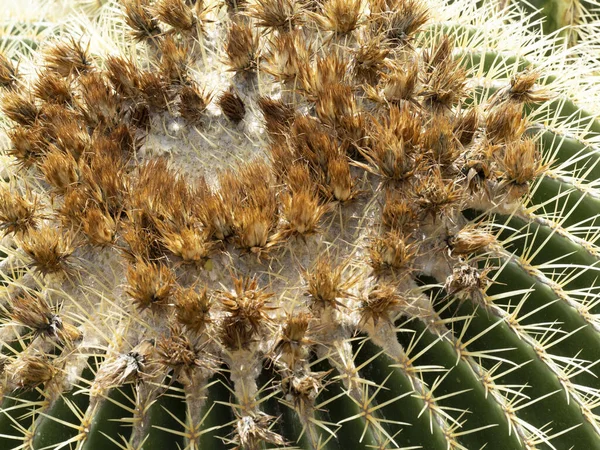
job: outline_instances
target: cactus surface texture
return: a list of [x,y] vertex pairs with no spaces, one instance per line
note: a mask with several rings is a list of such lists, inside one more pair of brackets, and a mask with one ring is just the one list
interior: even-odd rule
[[515,1],[500,9],[497,2],[401,0],[148,0],[40,1],[2,22],[0,68],[2,144],[0,158],[0,449],[7,449],[381,449],[600,450],[600,164],[600,100],[598,44],[588,38],[600,32],[595,22],[580,24],[575,44],[555,33],[544,35]]

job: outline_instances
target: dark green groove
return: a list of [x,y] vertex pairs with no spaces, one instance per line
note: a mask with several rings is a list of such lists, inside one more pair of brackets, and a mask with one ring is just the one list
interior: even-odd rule
[[[441,341],[426,329],[425,325],[415,319],[406,323],[403,328],[412,330],[417,336],[423,334],[414,351],[418,352],[437,340],[417,361],[417,365],[431,365],[440,366],[451,371],[434,392],[435,397],[440,397],[444,395],[463,390],[467,391],[439,402],[442,406],[467,410],[468,422],[468,428],[457,430],[459,432],[495,424],[496,426],[461,436],[459,440],[462,445],[469,449],[479,449],[493,442],[502,442],[503,450],[523,450],[513,433],[510,437],[508,431],[508,423],[500,407],[491,396],[485,397],[485,391],[483,385],[464,361],[458,360],[456,351],[448,341]],[[431,387],[437,378],[444,375],[439,372],[423,373],[423,380]],[[398,339],[405,347],[409,345],[412,333],[398,333]],[[458,418],[459,413],[452,411],[448,411],[453,418]]]

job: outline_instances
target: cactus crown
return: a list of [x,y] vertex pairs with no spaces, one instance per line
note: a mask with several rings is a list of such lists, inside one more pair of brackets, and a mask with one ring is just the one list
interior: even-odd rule
[[214,448],[431,448],[510,448],[521,449],[599,446],[597,362],[600,358],[597,311],[597,156],[592,150],[600,128],[594,118],[598,89],[578,90],[573,82],[598,65],[585,43],[570,48],[557,36],[532,36],[515,6],[501,13],[465,0],[439,6],[419,0],[121,0],[109,0],[90,16],[55,29],[62,31],[19,65],[14,56],[25,47],[7,46],[0,60],[0,82],[8,143],[4,153],[6,181],[0,187],[0,230],[3,234],[2,363],[0,438],[13,448]]

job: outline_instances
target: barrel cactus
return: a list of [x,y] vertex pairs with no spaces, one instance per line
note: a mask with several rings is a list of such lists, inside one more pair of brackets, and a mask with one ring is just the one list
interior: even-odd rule
[[[533,29],[516,3],[500,9],[495,2],[400,0],[109,0],[59,5],[69,11],[64,20],[47,21],[30,46],[14,38],[1,40],[0,74],[3,134],[0,195],[1,368],[0,449],[209,449],[216,448],[387,449],[600,449],[600,331],[598,286],[600,178],[598,146],[600,134],[597,46],[585,38],[575,45]],[[580,36],[594,36],[592,22]]]

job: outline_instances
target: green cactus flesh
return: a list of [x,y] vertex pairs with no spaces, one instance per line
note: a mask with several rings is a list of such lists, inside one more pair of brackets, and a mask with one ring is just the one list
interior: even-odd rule
[[[557,36],[539,37],[514,5],[500,12],[491,2],[398,0],[250,0],[246,1],[112,0],[71,5],[63,20],[45,18],[4,25],[0,71],[4,143],[0,157],[0,364],[0,449],[211,449],[215,448],[384,449],[600,449],[600,301],[599,291],[600,136],[597,46],[585,39],[570,47]],[[579,30],[584,37],[598,32],[591,23]]]

